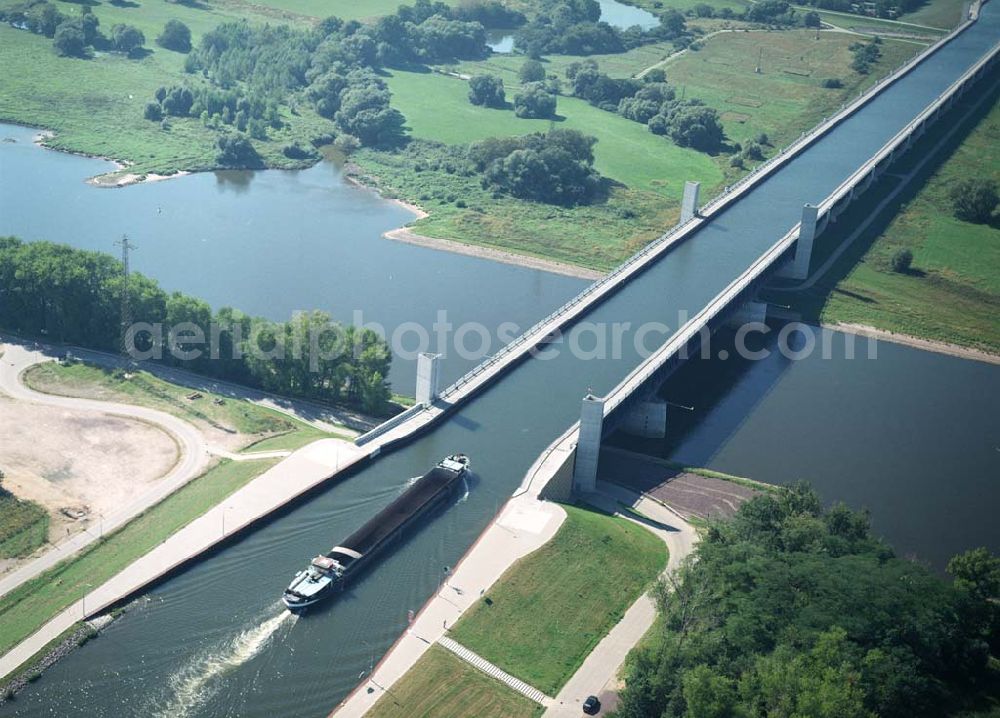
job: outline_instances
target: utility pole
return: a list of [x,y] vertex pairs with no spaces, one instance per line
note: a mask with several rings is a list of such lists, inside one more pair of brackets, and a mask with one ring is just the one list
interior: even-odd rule
[[759,56],[756,68],[755,69],[755,74],[762,74],[762,65],[763,49],[763,45],[759,49]]
[[130,272],[129,255],[130,251],[136,248],[131,242],[127,236],[123,234],[121,240],[115,242],[116,246],[121,246],[122,254],[123,276],[120,315],[120,350],[123,361],[127,367],[129,360],[127,341],[127,333],[132,324],[132,316],[129,289],[129,278]]

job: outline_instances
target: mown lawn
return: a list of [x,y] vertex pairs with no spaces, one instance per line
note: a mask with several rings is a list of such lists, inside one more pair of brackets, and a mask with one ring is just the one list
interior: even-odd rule
[[619,620],[630,605],[647,589],[666,564],[667,552],[661,540],[643,528],[620,517],[613,517],[585,508],[566,506],[567,517],[554,538],[540,549],[515,563],[451,631],[452,638],[548,695],[555,695],[593,648]]
[[366,715],[372,718],[528,718],[542,714],[542,707],[460,659],[446,649],[436,645],[431,647],[389,691],[385,692]]
[[189,483],[117,531],[5,595],[0,605],[0,653],[4,653],[74,602],[79,600],[85,591],[106,581],[174,533],[275,464],[277,460],[257,460],[242,462],[224,461]]
[[963,20],[963,10],[966,4],[965,0],[929,0],[913,12],[905,14],[899,18],[901,21],[949,29],[958,25]]
[[0,488],[0,558],[18,558],[29,554],[47,541],[48,536],[49,516],[42,506],[32,501],[19,499]]
[[249,440],[263,441],[278,433],[269,449],[290,448],[301,436],[303,443],[329,435],[277,411],[247,401],[232,399],[208,392],[200,392],[203,396],[197,399],[188,399],[193,389],[165,381],[145,371],[136,372],[127,378],[107,369],[83,363],[63,364],[48,362],[29,368],[24,375],[24,381],[30,388],[46,393],[127,403],[161,410],[187,421],[207,423],[212,426],[245,434]]
[[[955,219],[948,193],[957,181],[973,176],[985,176],[1000,181],[1000,106],[997,93],[993,93],[991,109],[972,118],[946,151],[947,160],[914,180],[911,190],[904,190],[903,206],[889,206],[859,240],[857,249],[844,255],[821,282],[793,301],[809,316],[828,323],[845,322],[870,325],[883,329],[1000,353],[1000,224],[980,225]],[[864,218],[881,193],[874,189],[838,225],[851,228]],[[891,271],[890,261],[893,254],[904,246],[914,253],[913,270],[905,275]],[[835,229],[819,237],[824,252],[844,239],[846,230]],[[906,172],[923,153],[919,144],[895,171]],[[933,142],[952,125],[947,117],[924,141]]]
[[926,37],[930,39],[936,39],[946,34],[951,26],[945,25],[938,26],[933,23],[920,27],[914,25],[925,25],[913,19],[910,15],[905,16],[896,21],[860,15],[797,6],[800,12],[816,11],[820,16],[823,22],[842,28],[868,34],[901,34]]

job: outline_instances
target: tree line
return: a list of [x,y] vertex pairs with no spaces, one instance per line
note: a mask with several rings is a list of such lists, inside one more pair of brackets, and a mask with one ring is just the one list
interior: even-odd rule
[[[135,272],[129,276],[129,294],[134,321],[164,326],[163,333],[141,332],[133,338],[139,352],[162,354],[162,361],[206,375],[283,394],[357,406],[368,413],[385,413],[390,394],[387,378],[392,358],[387,342],[371,330],[340,325],[320,310],[296,315],[285,323],[250,316],[227,306],[214,312],[205,301],[177,292],[167,293],[153,280]],[[30,335],[43,334],[54,341],[114,352],[120,348],[120,304],[123,287],[122,263],[110,255],[48,242],[25,242],[13,237],[0,238],[0,327]],[[204,338],[213,338],[213,347],[192,340],[191,335],[167,331],[185,322],[199,328]],[[184,358],[192,350],[201,350],[200,357]]]
[[35,0],[0,10],[0,20],[25,30],[52,38],[55,51],[62,56],[87,58],[94,49],[121,53],[130,57],[141,56],[146,39],[142,31],[131,25],[118,23],[111,27],[109,37],[101,32],[99,19],[88,5],[83,5],[79,16],[69,17],[60,12],[55,5],[45,0]]
[[1000,641],[1000,560],[982,548],[955,557],[947,566],[955,581],[946,582],[919,564],[895,557],[890,547],[872,535],[867,515],[839,505],[824,510],[815,491],[801,484],[775,495],[761,495],[744,504],[730,521],[712,522],[690,562],[657,591],[662,626],[630,662],[617,714],[620,718],[758,716],[832,718],[943,716],[974,707],[977,699],[997,691],[996,657]]

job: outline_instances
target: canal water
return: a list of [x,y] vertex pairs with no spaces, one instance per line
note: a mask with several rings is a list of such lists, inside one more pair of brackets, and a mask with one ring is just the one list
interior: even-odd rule
[[[444,566],[453,566],[513,490],[537,455],[578,416],[580,398],[588,389],[605,394],[639,362],[640,350],[627,344],[617,357],[587,361],[567,347],[585,344],[588,331],[581,322],[553,354],[526,361],[431,432],[393,453],[160,585],[100,637],[55,666],[12,703],[0,709],[0,715],[121,716],[323,716],[357,683],[373,652],[377,658],[405,628],[407,610],[418,608],[441,582]],[[773,175],[585,317],[594,326],[628,321],[635,327],[694,313],[712,299],[796,221],[804,201],[816,201],[827,194],[996,41],[999,22],[991,4],[984,7],[984,20]],[[408,480],[456,449],[470,454],[475,475],[467,495],[422,527],[351,587],[346,596],[296,620],[284,618],[278,596],[294,572],[308,559],[353,531],[403,490]],[[895,487],[889,494],[905,489],[907,476],[894,473],[881,478]],[[769,442],[777,463],[790,443],[780,438]],[[472,274],[463,281],[466,291],[478,291],[478,279]],[[766,479],[751,466],[733,468]],[[933,371],[924,381],[937,381]]]
[[[49,240],[91,250],[116,252],[114,242],[126,232],[138,248],[131,257],[132,268],[159,281],[164,290],[184,292],[208,301],[215,308],[227,305],[274,320],[288,319],[295,310],[323,309],[341,321],[352,322],[360,310],[362,322],[379,324],[389,337],[413,323],[431,329],[442,309],[455,327],[474,321],[494,330],[504,321],[526,328],[585,287],[584,280],[383,239],[382,233],[413,220],[411,212],[345,180],[339,165],[327,160],[305,170],[233,171],[211,172],[114,189],[89,186],[84,179],[115,169],[109,162],[50,151],[32,142],[38,130],[0,123],[0,144],[0,235],[15,235],[27,240]],[[390,376],[397,392],[413,395],[416,362],[396,357]],[[478,361],[448,351],[442,369],[445,382],[460,376]],[[419,337],[413,332],[400,333],[406,351],[418,348]],[[499,338],[486,352],[499,350]],[[477,349],[478,341],[469,340],[468,347]]]
[[[808,480],[826,502],[843,501],[855,509],[869,508],[875,533],[884,536],[900,553],[942,571],[951,555],[981,545],[1000,553],[1000,530],[994,518],[1000,503],[1000,366],[928,352],[893,343],[873,342],[876,358],[868,358],[869,339],[816,328],[817,348],[794,362],[778,350],[778,325],[757,348],[769,354],[759,362],[742,359],[729,349],[727,359],[691,360],[670,377],[659,394],[668,401],[668,432],[664,440],[637,439],[618,432],[611,443],[636,451],[778,484]],[[829,348],[827,357],[819,347],[824,341]],[[853,359],[846,346],[854,343]]]

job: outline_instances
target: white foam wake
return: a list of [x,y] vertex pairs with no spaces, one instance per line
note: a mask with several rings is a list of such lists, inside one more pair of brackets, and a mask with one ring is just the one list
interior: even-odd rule
[[293,623],[298,617],[282,609],[280,613],[245,631],[203,654],[174,674],[169,681],[172,694],[166,707],[154,714],[159,718],[182,718],[189,715],[212,696],[218,688],[218,678],[250,660],[264,648],[279,629],[287,622]]

